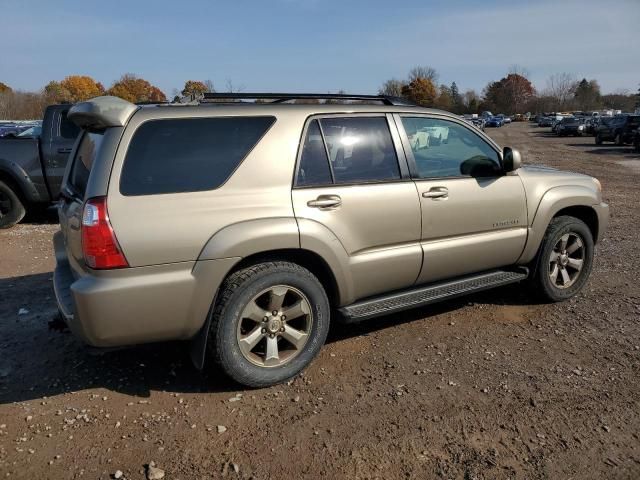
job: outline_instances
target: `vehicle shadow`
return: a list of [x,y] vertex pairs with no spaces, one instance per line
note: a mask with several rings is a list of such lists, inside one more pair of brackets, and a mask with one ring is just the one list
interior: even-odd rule
[[[165,391],[179,393],[197,393],[236,392],[244,389],[214,368],[201,373],[192,366],[186,341],[147,345],[96,354],[75,339],[58,316],[52,289],[52,273],[0,279],[0,380],[0,404],[26,401],[96,388],[102,388],[136,397],[149,397],[152,391]],[[339,342],[349,338],[416,321],[423,321],[440,314],[453,312],[471,303],[506,305],[531,305],[531,300],[515,285],[458,299],[350,325],[333,322],[328,343]]]
[[41,206],[32,206],[28,208],[27,213],[25,217],[21,223],[30,224],[57,224],[59,220],[56,207],[52,205],[53,206]]
[[[633,147],[627,146],[597,146],[583,151],[586,153],[600,155],[616,155],[623,156],[629,158],[640,158],[640,153],[634,151]],[[583,148],[586,146],[583,144],[568,144],[568,146],[575,147]]]

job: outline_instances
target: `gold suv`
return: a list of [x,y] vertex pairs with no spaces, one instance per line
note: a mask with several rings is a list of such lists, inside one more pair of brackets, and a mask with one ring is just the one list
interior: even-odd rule
[[583,288],[591,270],[595,245],[607,227],[608,207],[602,202],[600,183],[593,177],[538,167],[523,167],[517,150],[500,147],[473,125],[447,112],[421,108],[390,97],[298,94],[210,94],[196,104],[138,106],[114,97],[99,97],[73,106],[67,116],[83,129],[64,177],[59,212],[61,231],[54,236],[57,264],[53,282],[61,314],[74,334],[95,347],[113,347],[177,339],[191,340],[193,361],[202,368],[206,357],[242,385],[265,386],[288,380],[311,362],[324,343],[331,320],[358,321],[526,279],[550,302],[568,299]]

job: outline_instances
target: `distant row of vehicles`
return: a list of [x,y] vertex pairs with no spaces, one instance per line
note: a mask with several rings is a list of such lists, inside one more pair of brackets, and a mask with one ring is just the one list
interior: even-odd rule
[[471,114],[462,115],[461,117],[481,130],[484,131],[486,127],[500,128],[504,125],[512,123],[513,118],[504,114],[495,115],[489,111],[484,111],[481,115]]
[[600,146],[604,142],[612,142],[619,146],[634,144],[636,150],[640,152],[640,114],[620,113],[612,115],[607,115],[576,113],[578,114],[556,114],[540,116],[537,121],[538,127],[551,127],[551,131],[559,136],[574,136],[593,135],[595,139],[595,144]]
[[42,122],[40,121],[26,122],[22,122],[0,121],[0,138],[25,137],[35,137],[40,135]]

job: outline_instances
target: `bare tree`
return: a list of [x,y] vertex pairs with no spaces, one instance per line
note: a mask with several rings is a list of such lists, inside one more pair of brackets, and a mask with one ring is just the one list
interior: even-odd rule
[[435,68],[428,66],[416,66],[410,70],[408,79],[410,83],[418,78],[430,80],[434,85],[437,85],[439,76]]
[[382,86],[380,87],[379,92],[380,95],[394,96],[398,97],[402,96],[402,90],[406,82],[393,78],[384,82]]
[[214,87],[214,84],[212,80],[208,79],[203,82],[207,88],[208,93],[212,93],[216,91]]
[[556,100],[556,108],[560,110],[570,107],[570,102],[573,100],[578,83],[575,75],[568,73],[558,73],[550,76],[547,81],[547,85],[544,94],[553,98]]
[[226,91],[229,93],[239,93],[243,91],[245,87],[241,84],[237,86],[232,83],[234,82],[230,79],[226,79]]
[[509,67],[508,74],[516,74],[528,79],[530,75],[530,72],[526,68],[522,66],[517,64],[514,64]]

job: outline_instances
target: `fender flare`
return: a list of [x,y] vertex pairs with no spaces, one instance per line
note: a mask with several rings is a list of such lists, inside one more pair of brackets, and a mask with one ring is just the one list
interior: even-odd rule
[[22,167],[15,162],[4,158],[0,158],[0,174],[4,174],[8,177],[18,186],[19,190],[17,193],[30,202],[37,202],[42,201],[40,194],[27,173]]
[[[353,301],[353,281],[346,275],[344,266],[348,264],[348,254],[335,235],[323,225],[312,220],[289,217],[277,217],[245,221],[230,225],[218,231],[209,239],[198,257],[198,261],[233,259],[234,265],[244,258],[265,252],[286,249],[298,249],[310,251],[323,259],[333,274],[337,286],[340,305]],[[201,370],[205,364],[206,347],[213,308],[218,292],[216,291],[207,317],[202,327],[191,341],[190,355],[194,365]],[[227,273],[234,267],[230,264]]]
[[523,264],[528,263],[534,259],[538,251],[549,223],[559,211],[571,207],[585,207],[592,208],[601,202],[597,192],[584,186],[573,185],[571,186],[560,186],[552,188],[546,191],[539,202],[529,227],[527,241],[524,250],[517,262],[519,264]]

